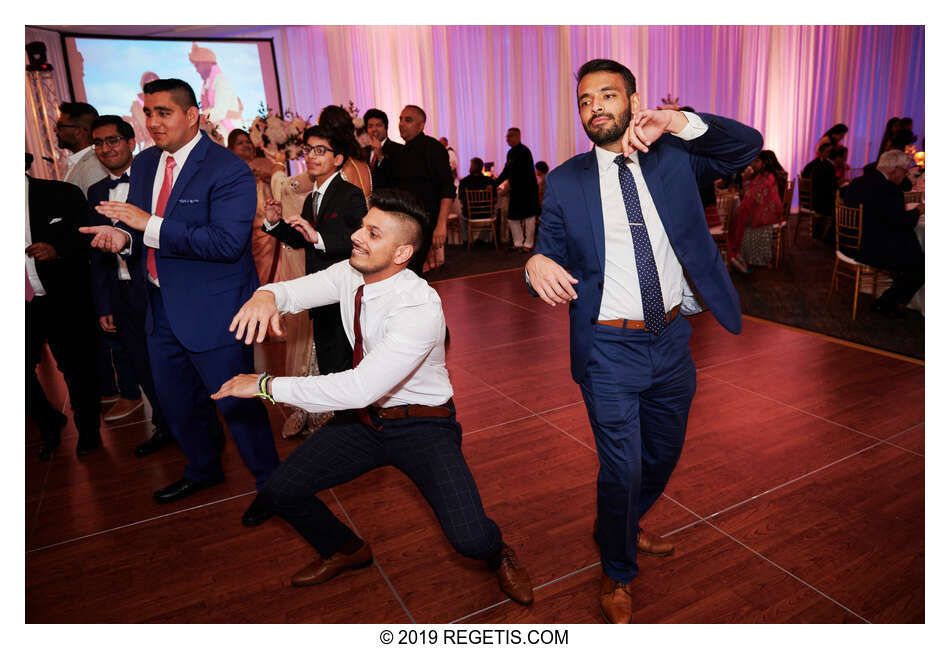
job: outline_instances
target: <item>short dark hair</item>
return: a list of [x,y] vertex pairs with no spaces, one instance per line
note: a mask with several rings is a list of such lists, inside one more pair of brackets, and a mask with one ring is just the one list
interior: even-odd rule
[[390,189],[379,189],[370,194],[368,201],[369,206],[395,216],[401,221],[411,225],[411,238],[408,243],[413,246],[414,251],[413,256],[419,252],[422,246],[423,234],[429,230],[429,217],[423,208],[413,196],[404,190]]
[[404,107],[404,109],[407,108],[413,109],[417,111],[421,114],[422,120],[425,123],[427,119],[425,111],[420,107],[416,105],[409,104]]
[[387,114],[381,110],[376,108],[372,108],[367,110],[363,118],[364,126],[368,124],[369,119],[380,119],[388,131],[389,123]]
[[546,162],[542,160],[543,161],[538,161],[535,165],[536,170],[542,173],[548,173],[549,167]]
[[515,132],[519,134],[521,133],[520,128],[516,127],[510,127],[507,132]]
[[583,77],[591,73],[604,71],[613,73],[620,74],[623,79],[628,97],[636,92],[636,81],[632,72],[625,66],[615,61],[608,59],[593,59],[582,65],[577,72],[576,76],[577,86],[578,86]]
[[157,79],[146,83],[143,87],[143,94],[153,94],[159,92],[169,92],[176,104],[180,106],[183,111],[187,111],[190,107],[198,107],[196,96],[190,84],[180,79],[174,78],[168,78],[164,79]]
[[92,124],[90,131],[92,131],[103,126],[114,125],[119,135],[127,140],[135,139],[134,128],[127,122],[117,115],[103,115],[96,118]]
[[91,124],[99,115],[96,109],[88,103],[82,102],[64,102],[59,105],[59,112],[64,115],[82,122],[86,127],[91,129]]
[[839,135],[843,137],[848,131],[848,127],[842,123],[838,123],[826,131],[824,135],[827,136],[835,135]]
[[246,130],[236,128],[230,131],[228,135],[227,142],[227,147],[229,150],[233,146],[235,141],[240,135],[244,135],[250,137]]
[[476,172],[481,172],[484,167],[484,163],[482,159],[477,157],[473,157],[470,161],[470,168],[474,168]]
[[343,162],[340,167],[344,164],[348,158],[347,145],[347,140],[340,130],[326,123],[322,123],[308,128],[304,131],[302,138],[305,144],[310,137],[316,137],[327,141],[334,154],[338,154],[343,156]]

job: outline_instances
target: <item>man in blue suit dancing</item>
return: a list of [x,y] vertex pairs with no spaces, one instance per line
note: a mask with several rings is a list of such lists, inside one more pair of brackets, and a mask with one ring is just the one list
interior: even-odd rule
[[747,166],[763,146],[759,132],[724,117],[670,110],[642,110],[633,73],[615,60],[597,59],[585,63],[577,73],[577,102],[582,125],[595,146],[592,151],[573,157],[548,174],[536,253],[525,266],[529,288],[551,306],[569,301],[571,372],[583,393],[599,456],[595,534],[600,546],[602,567],[600,606],[607,622],[630,623],[633,606],[631,583],[638,572],[637,552],[661,556],[673,553],[672,544],[638,527],[640,519],[661,495],[679,458],[685,438],[688,412],[696,387],[696,374],[688,343],[692,329],[683,316],[701,312],[700,298],[724,327],[734,334],[741,330],[741,313],[737,294],[708,231],[698,187]]
[[[228,330],[232,316],[259,286],[249,244],[256,203],[256,189],[252,172],[242,160],[198,131],[199,111],[192,88],[179,79],[159,79],[144,85],[146,125],[156,145],[137,156],[131,167],[128,203],[102,201],[95,210],[119,221],[121,229],[103,225],[82,229],[95,235],[91,244],[99,249],[127,253],[133,280],[146,284],[149,298],[146,328],[156,390],[173,435],[188,459],[183,478],[153,493],[157,502],[171,503],[224,480],[219,448],[220,427],[210,393],[235,374],[252,371],[252,349],[235,340]],[[280,463],[265,408],[259,401],[232,398],[217,402],[241,456],[260,487]],[[241,521],[248,526],[263,522],[271,513],[255,499]]]

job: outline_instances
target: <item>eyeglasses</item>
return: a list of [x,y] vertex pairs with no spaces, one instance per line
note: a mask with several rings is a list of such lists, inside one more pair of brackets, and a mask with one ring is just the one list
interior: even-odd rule
[[93,144],[95,148],[101,148],[105,143],[110,147],[114,147],[126,138],[119,136],[108,136],[101,139],[96,138],[92,140],[92,144]]
[[324,156],[327,152],[336,153],[334,150],[322,145],[310,146],[305,144],[300,147],[305,157],[313,154],[317,156]]

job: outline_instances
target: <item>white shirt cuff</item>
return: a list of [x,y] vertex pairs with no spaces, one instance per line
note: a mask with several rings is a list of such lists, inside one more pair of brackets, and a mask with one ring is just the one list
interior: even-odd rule
[[280,221],[277,222],[272,224],[268,221],[265,219],[263,223],[265,230],[265,231],[269,232],[275,228],[279,225]]
[[689,123],[678,133],[674,133],[675,136],[687,141],[700,137],[708,131],[708,126],[699,116],[694,113],[686,111],[681,111]]
[[163,218],[152,214],[144,230],[143,241],[146,246],[157,249],[160,249],[160,231]]
[[315,249],[325,252],[326,250],[325,244],[322,238],[318,232],[318,241],[315,243],[313,245]]
[[119,228],[117,228],[125,234],[127,238],[127,245],[117,254],[124,255],[130,255],[132,251],[132,242],[133,242],[131,234],[128,232]]

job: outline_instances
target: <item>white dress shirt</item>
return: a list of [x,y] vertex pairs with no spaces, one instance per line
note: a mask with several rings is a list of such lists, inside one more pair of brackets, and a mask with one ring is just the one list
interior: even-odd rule
[[[315,186],[311,193],[313,200],[312,206],[313,214],[318,214],[324,196],[329,185],[336,176],[340,175],[339,171],[335,172],[322,183],[319,186]],[[318,241],[313,244],[314,248],[321,251],[326,251],[325,243],[318,233]],[[272,224],[265,220],[264,223],[265,230],[269,232],[275,228],[279,222]]]
[[[47,294],[37,272],[35,259],[25,254],[26,264],[26,274],[32,288],[35,296],[43,296]],[[29,180],[25,177],[26,194],[25,209],[25,243],[27,247],[33,244],[31,233],[29,202]]]
[[[365,285],[362,301],[360,324],[363,337],[364,358],[355,369],[323,376],[275,378],[270,385],[274,399],[313,412],[322,412],[358,408],[373,404],[382,407],[412,404],[432,406],[442,405],[452,397],[453,391],[445,364],[445,322],[440,298],[427,282],[407,269],[385,280]],[[313,307],[339,302],[343,326],[351,346],[354,341],[355,294],[359,286],[364,284],[363,276],[344,259],[323,271],[285,282],[266,285],[257,290],[273,292],[280,313],[297,313]]]
[[[598,146],[595,150],[597,158],[605,237],[605,280],[599,320],[621,319],[640,320],[644,318],[632,236],[619,180],[619,167],[614,161],[617,155]],[[683,313],[690,314],[700,311],[687,284],[680,264],[672,247],[640,168],[638,155],[634,154],[628,158],[627,166],[634,178],[658,273],[666,312],[683,303]],[[689,124],[674,136],[690,141],[704,134],[709,127],[696,114],[684,112]]]
[[[375,149],[372,149],[369,164],[371,166],[373,165],[377,156],[376,153]],[[387,141],[388,141],[388,137],[383,139],[380,143],[380,147],[384,146]]]
[[108,171],[101,163],[95,154],[93,144],[79,151],[71,154],[67,157],[67,171],[63,180],[79,187],[85,197],[90,186],[108,175]]
[[[115,202],[127,202],[129,190],[129,182],[119,184],[115,187],[109,190],[108,200]],[[118,266],[117,271],[119,280],[130,280],[131,278],[127,265],[122,255],[117,253]],[[109,172],[109,178],[114,181],[121,177],[121,174],[116,175]],[[115,225],[119,219],[111,218],[112,225]],[[128,173],[127,169],[122,173]]]

